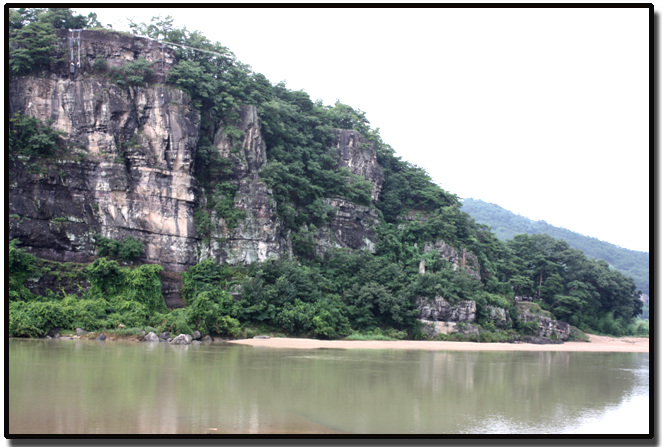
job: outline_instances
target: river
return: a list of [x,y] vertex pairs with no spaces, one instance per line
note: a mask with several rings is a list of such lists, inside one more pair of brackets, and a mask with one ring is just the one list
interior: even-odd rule
[[649,357],[647,353],[570,352],[486,352],[394,350],[276,349],[218,343],[182,346],[159,343],[9,339],[6,346],[9,353],[8,377],[9,434],[328,434],[600,434],[647,434],[649,430]]

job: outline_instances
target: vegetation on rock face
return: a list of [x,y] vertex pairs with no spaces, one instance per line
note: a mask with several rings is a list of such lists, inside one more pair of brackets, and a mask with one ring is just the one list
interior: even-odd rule
[[[210,237],[217,223],[214,216],[233,229],[245,216],[233,205],[238,186],[232,175],[239,162],[236,158],[221,156],[213,141],[220,128],[235,141],[243,137],[236,127],[240,105],[256,105],[267,153],[267,164],[259,174],[273,193],[282,227],[290,234],[295,256],[291,259],[272,260],[241,267],[223,266],[212,260],[201,261],[182,274],[184,308],[167,310],[163,301],[159,265],[121,266],[108,256],[128,261],[141,257],[143,246],[135,239],[116,240],[97,238],[99,259],[77,273],[80,290],[30,292],[38,278],[51,274],[57,263],[51,263],[50,272],[36,258],[19,248],[16,241],[9,242],[9,336],[41,336],[56,328],[95,330],[123,326],[181,333],[199,332],[232,337],[250,334],[257,330],[321,338],[360,337],[423,338],[416,300],[440,297],[453,304],[468,300],[476,302],[476,324],[482,328],[469,338],[484,341],[504,341],[520,335],[535,335],[535,324],[520,322],[514,297],[531,297],[542,310],[583,330],[617,335],[645,333],[647,326],[633,324],[642,308],[633,280],[610,268],[606,262],[592,260],[566,243],[544,235],[520,235],[505,243],[461,210],[459,198],[434,184],[425,170],[401,159],[370,126],[363,112],[338,102],[331,107],[312,101],[305,92],[288,90],[283,83],[275,85],[236,60],[228,49],[207,39],[198,32],[174,27],[172,18],[154,19],[151,24],[132,24],[137,33],[207,51],[180,48],[175,51],[177,61],[166,82],[189,93],[202,118],[194,172],[205,194],[195,213],[195,226],[199,237]],[[379,217],[375,253],[340,249],[316,256],[314,230],[333,221],[334,211],[324,200],[335,196],[375,209]],[[47,30],[81,18],[55,11],[22,9],[10,14],[10,64],[15,75],[46,68],[54,51],[45,49],[39,62],[26,67],[21,51],[42,55],[40,48],[48,48]],[[375,150],[385,178],[378,201],[372,199],[372,182],[338,167],[337,150],[333,146],[335,128],[358,131]],[[10,124],[10,153],[48,155],[59,137],[46,126],[16,114]],[[112,75],[124,85],[140,85],[150,77],[149,64],[140,59]],[[447,246],[468,256],[470,267],[444,259],[435,247]],[[494,309],[501,309],[511,320],[497,328]],[[33,40],[24,28],[30,28],[47,42]],[[423,261],[426,274],[418,273]],[[63,16],[64,22],[50,18]],[[446,337],[466,338],[463,334]]]
[[48,69],[51,64],[57,62],[55,55],[57,46],[56,29],[80,29],[99,25],[95,13],[90,13],[87,18],[81,15],[74,15],[71,10],[60,8],[20,8],[16,9],[9,9],[9,70],[12,75],[24,75]]
[[[143,56],[134,61],[127,63],[121,67],[112,69],[110,74],[112,79],[121,86],[143,86],[149,81],[153,80],[154,72],[151,62],[147,61]],[[97,67],[100,71],[101,62]]]
[[64,148],[64,143],[62,139],[65,133],[51,129],[51,122],[45,123],[36,118],[18,112],[9,118],[9,126],[8,130],[9,138],[9,146],[8,151],[11,158],[19,155],[41,157],[49,157],[55,154],[59,148]]
[[120,241],[106,238],[98,234],[96,238],[97,248],[97,254],[100,256],[106,256],[115,258],[119,258],[125,261],[132,261],[142,256],[144,251],[144,246],[142,242],[135,238],[130,236]]

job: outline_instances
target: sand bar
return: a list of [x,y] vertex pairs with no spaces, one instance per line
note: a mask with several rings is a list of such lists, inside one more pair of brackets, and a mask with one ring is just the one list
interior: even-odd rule
[[625,337],[617,338],[589,335],[590,342],[566,342],[562,344],[549,344],[545,345],[522,343],[487,343],[440,341],[416,341],[412,340],[390,341],[321,340],[297,338],[271,338],[265,339],[255,338],[229,341],[229,343],[260,347],[302,349],[396,349],[450,351],[554,351],[577,352],[649,352],[649,338]]

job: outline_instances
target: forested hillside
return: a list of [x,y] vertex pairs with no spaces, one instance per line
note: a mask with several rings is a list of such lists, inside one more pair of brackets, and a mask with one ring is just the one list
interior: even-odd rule
[[[102,29],[94,17],[75,16],[69,9],[10,9],[9,81],[13,94],[9,132],[9,336],[43,336],[57,329],[161,331],[238,337],[266,333],[325,338],[359,337],[422,338],[430,337],[484,341],[513,341],[529,336],[559,340],[577,336],[577,329],[618,335],[647,333],[647,327],[635,325],[642,306],[634,281],[602,261],[592,260],[564,241],[544,235],[519,235],[506,243],[463,211],[459,197],[437,186],[424,169],[402,159],[381,137],[361,110],[339,102],[329,106],[269,80],[236,59],[229,49],[166,18],[132,26],[138,37]],[[457,331],[450,334],[430,332],[437,321],[452,321]],[[69,45],[80,45],[79,67],[69,71]],[[69,121],[58,115],[61,104],[78,104]],[[181,297],[181,305],[165,306],[165,293]],[[469,309],[461,319],[445,315],[448,309]],[[79,40],[67,29],[88,27]],[[521,307],[519,299],[535,301]],[[39,100],[42,108],[29,107]]]
[[462,200],[462,210],[470,215],[479,223],[488,225],[500,240],[509,240],[518,234],[546,234],[554,238],[564,240],[572,247],[582,251],[591,258],[604,260],[618,270],[634,279],[636,285],[644,294],[649,295],[649,253],[631,250],[565,229],[553,226],[544,221],[535,221],[511,212],[497,205],[479,200],[470,198]]

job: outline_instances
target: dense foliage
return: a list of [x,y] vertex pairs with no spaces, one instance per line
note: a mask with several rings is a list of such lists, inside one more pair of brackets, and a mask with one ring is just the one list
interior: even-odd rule
[[119,241],[97,235],[96,239],[97,247],[97,252],[98,256],[117,258],[127,261],[133,261],[143,255],[144,249],[143,243],[139,240],[131,236],[125,238]]
[[596,330],[606,333],[620,335],[627,333],[627,327],[642,310],[643,305],[633,280],[610,267],[604,260],[591,260],[582,251],[571,248],[567,242],[555,239],[543,234],[530,236],[522,234],[514,237],[506,246],[513,252],[506,267],[511,270],[510,281],[516,293],[537,298],[557,318],[585,330]]
[[478,222],[490,226],[492,231],[502,240],[508,240],[519,234],[546,234],[554,238],[566,241],[571,247],[581,250],[589,257],[604,260],[627,276],[631,276],[643,294],[649,295],[649,253],[641,252],[627,249],[564,229],[553,226],[543,221],[535,221],[508,211],[497,205],[474,199],[464,199],[462,203],[462,210],[470,215]]
[[9,144],[8,148],[9,155],[12,157],[19,155],[41,157],[49,157],[55,154],[59,149],[63,149],[65,145],[62,138],[63,132],[57,131],[51,128],[52,122],[44,123],[36,118],[17,112],[9,118],[8,137]]
[[32,294],[26,286],[26,281],[38,279],[46,275],[68,275],[73,270],[71,266],[53,262],[47,264],[17,247],[15,240],[9,243],[9,305],[8,336],[43,336],[54,330],[83,328],[87,330],[104,330],[114,328],[121,324],[127,327],[140,327],[148,324],[156,313],[167,311],[161,291],[160,266],[145,264],[135,268],[121,267],[114,261],[101,258],[74,273],[77,285],[88,284],[88,289],[79,294],[51,291],[42,296]]
[[[643,308],[634,282],[602,261],[592,260],[563,241],[544,235],[518,235],[506,243],[461,210],[460,199],[436,185],[424,170],[401,159],[370,126],[363,112],[339,102],[330,107],[311,100],[305,92],[288,90],[283,83],[273,85],[263,76],[237,61],[227,48],[185,28],[175,28],[170,18],[154,18],[151,24],[131,24],[136,33],[182,45],[176,49],[177,62],[165,82],[188,93],[202,116],[195,166],[203,196],[195,212],[195,227],[200,238],[209,238],[221,219],[232,229],[246,216],[234,203],[238,185],[233,177],[239,150],[224,158],[213,144],[219,129],[239,148],[244,134],[236,127],[241,104],[256,105],[269,160],[260,176],[273,192],[281,225],[291,239],[295,257],[239,267],[224,266],[205,259],[182,274],[182,293],[186,308],[167,310],[162,296],[159,265],[121,266],[113,258],[128,261],[140,258],[143,248],[139,241],[130,238],[120,241],[97,237],[99,260],[77,270],[78,291],[51,291],[40,296],[31,293],[29,283],[60,268],[53,262],[48,273],[42,264],[11,241],[9,245],[9,335],[41,336],[56,328],[108,329],[121,325],[181,333],[199,332],[232,337],[264,331],[321,338],[359,337],[424,338],[418,319],[418,301],[442,297],[452,304],[466,300],[475,301],[479,340],[496,341],[518,334],[535,334],[535,324],[519,322],[515,296],[532,297],[536,308],[581,329],[617,335],[638,332],[632,324]],[[374,208],[380,217],[375,252],[336,250],[319,257],[315,249],[314,230],[333,221],[334,211],[324,199],[342,197],[357,204]],[[385,180],[378,200],[372,200],[372,183],[339,167],[333,129],[350,129],[360,133],[376,151]],[[80,17],[48,10],[17,10],[10,15],[15,73],[27,73],[51,62],[46,59],[24,68],[19,50],[31,49],[27,32],[18,32],[40,23],[56,28]],[[10,150],[33,154],[49,154],[58,137],[45,125],[17,115],[10,124]],[[110,73],[110,78],[125,86],[140,86],[154,75],[148,62],[140,59]],[[448,246],[468,259],[466,266],[450,263],[436,249]],[[493,309],[500,308],[511,318],[506,323],[495,320]],[[419,274],[420,265],[425,265],[425,274]],[[62,16],[64,22],[49,19]],[[107,76],[102,66],[97,72]]]
[[57,8],[19,8],[17,9],[9,9],[9,20],[8,24],[9,34],[9,70],[12,75],[23,75],[37,72],[48,68],[51,64],[59,61],[55,58],[57,37],[55,29],[79,29],[90,26],[98,26],[95,13],[90,13],[87,17],[76,15],[69,9]]

